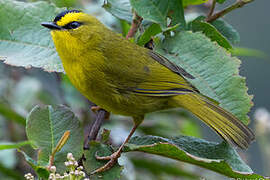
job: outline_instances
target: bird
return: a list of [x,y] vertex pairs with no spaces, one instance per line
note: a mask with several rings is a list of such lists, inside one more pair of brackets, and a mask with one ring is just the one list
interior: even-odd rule
[[41,25],[49,29],[57,52],[62,62],[65,71],[72,84],[88,99],[100,107],[111,113],[129,116],[133,118],[134,125],[128,136],[117,151],[108,156],[102,157],[96,155],[96,159],[109,161],[105,165],[93,171],[92,174],[105,171],[111,168],[117,161],[121,154],[123,147],[129,140],[144,119],[145,114],[166,109],[182,108],[192,113],[210,127],[226,141],[245,150],[255,137],[253,133],[247,126],[231,113],[221,107],[213,100],[204,95],[193,85],[188,81],[195,78],[183,68],[175,64],[163,56],[152,50],[137,45],[131,42],[117,33],[109,29],[93,16],[78,10],[65,10],[57,15],[52,22],[42,22]]

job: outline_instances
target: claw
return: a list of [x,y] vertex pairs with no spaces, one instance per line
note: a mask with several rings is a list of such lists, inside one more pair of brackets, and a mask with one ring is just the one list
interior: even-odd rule
[[99,160],[109,160],[105,165],[99,168],[92,172],[91,173],[92,176],[93,174],[103,172],[113,167],[113,166],[116,162],[119,157],[120,157],[121,153],[122,152],[118,150],[118,151],[115,152],[109,156],[104,156],[102,157],[97,155],[97,151],[95,154],[96,159]]
[[[91,109],[95,114],[99,111],[97,110],[103,109],[99,106],[92,106]],[[105,120],[109,120],[110,116],[110,113],[108,112],[106,112],[105,116]]]
[[124,142],[119,148],[118,150],[109,156],[106,156],[102,157],[97,155],[97,151],[95,154],[96,159],[101,160],[109,160],[105,165],[97,169],[92,172],[91,171],[91,175],[95,174],[96,173],[104,172],[104,171],[108,170],[113,167],[113,166],[116,162],[117,160],[121,155],[122,150],[124,146],[128,141],[131,137],[141,122],[140,120],[138,124],[138,122],[136,123],[135,124],[132,129],[130,133]]
[[93,175],[97,173],[103,172],[110,169],[115,163],[117,159],[112,159],[103,166],[97,169],[92,172],[91,171],[91,175]]
[[105,160],[118,159],[120,156],[121,154],[122,153],[117,151],[115,152],[109,156],[98,156],[96,151],[95,155],[95,158],[98,160]]

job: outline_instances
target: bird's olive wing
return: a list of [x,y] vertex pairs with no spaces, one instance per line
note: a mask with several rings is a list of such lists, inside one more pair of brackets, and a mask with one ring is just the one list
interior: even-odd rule
[[182,68],[176,65],[163,56],[153,51],[149,51],[149,53],[150,57],[151,57],[155,60],[159,62],[161,64],[165,66],[173,72],[179,75],[184,76],[191,79],[195,79],[196,78],[192,76],[192,75],[187,72]]
[[[150,50],[148,55],[155,63],[149,63],[147,67],[149,70],[149,74],[145,77],[144,81],[140,83],[137,87],[133,89],[133,92],[138,94],[150,96],[171,96],[190,93],[199,92],[192,84],[187,81],[184,77],[194,79],[194,77],[182,68],[174,64],[164,57]],[[151,62],[150,60],[146,62]]]

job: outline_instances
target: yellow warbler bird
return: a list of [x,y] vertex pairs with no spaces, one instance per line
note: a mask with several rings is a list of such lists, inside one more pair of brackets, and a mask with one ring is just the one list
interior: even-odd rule
[[110,156],[96,158],[110,161],[107,164],[93,172],[100,172],[109,169],[116,161],[120,156],[123,146],[130,138],[138,126],[143,120],[146,113],[172,108],[176,108],[181,107],[191,112],[213,129],[225,140],[242,148],[247,148],[250,143],[255,137],[251,130],[233,115],[220,107],[200,93],[197,89],[188,82],[186,78],[195,78],[182,68],[174,64],[164,57],[148,49],[139,46],[126,40],[120,35],[108,29],[94,17],[77,10],[67,10],[56,16],[53,22],[45,22],[41,24],[51,30],[51,34],[57,51],[62,61],[66,73],[75,87],[87,98],[96,104],[109,112],[133,117],[134,126],[126,140],[115,153]]

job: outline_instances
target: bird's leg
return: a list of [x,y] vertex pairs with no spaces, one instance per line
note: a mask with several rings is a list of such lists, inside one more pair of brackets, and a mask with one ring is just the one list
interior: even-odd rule
[[92,172],[91,171],[91,175],[95,174],[96,173],[103,172],[109,169],[115,164],[117,160],[121,155],[122,150],[124,146],[129,140],[132,136],[137,128],[141,123],[143,119],[143,118],[139,117],[141,118],[134,118],[134,125],[128,136],[116,152],[115,152],[109,156],[107,156],[101,157],[96,154],[96,159],[101,160],[110,160],[105,165],[99,168]]
[[[95,113],[99,112],[97,111],[101,109],[103,109],[99,106],[94,105],[94,106],[91,107],[91,110]],[[105,120],[109,120],[110,116],[110,113],[108,112],[106,112],[105,116]]]

